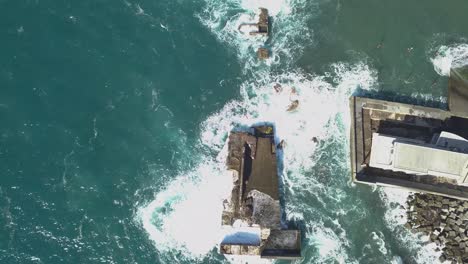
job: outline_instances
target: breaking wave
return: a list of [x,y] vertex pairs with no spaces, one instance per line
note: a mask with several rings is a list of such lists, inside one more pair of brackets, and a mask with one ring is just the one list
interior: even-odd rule
[[407,221],[406,213],[407,211],[407,206],[406,202],[410,193],[409,191],[395,188],[379,188],[378,192],[381,199],[386,205],[387,209],[384,216],[386,223],[390,229],[394,230],[394,233],[400,242],[404,244],[405,247],[417,253],[415,257],[418,263],[437,263],[440,255],[435,249],[436,247],[434,243],[427,243],[429,240],[428,236],[424,236],[420,234],[413,234],[403,226]]
[[[296,60],[303,50],[306,43],[312,42],[312,33],[306,23],[310,16],[314,13],[311,7],[309,8],[310,12],[302,12],[299,14],[293,11],[298,7],[310,6],[311,4],[301,0],[279,0],[275,1],[259,0],[254,1],[244,0],[205,0],[206,5],[203,11],[197,15],[201,23],[207,27],[216,37],[221,42],[228,45],[238,56],[239,61],[245,65],[244,70],[266,65],[278,64],[280,61],[284,64],[288,64]],[[262,36],[250,36],[246,33],[240,32],[238,28],[242,23],[251,23],[257,21],[256,15],[260,7],[268,9],[269,14],[273,21],[271,25],[272,36],[269,38]],[[256,54],[257,48],[266,46],[270,49],[271,57],[264,62],[258,60]]]
[[[350,122],[348,97],[357,90],[371,90],[377,85],[377,73],[365,63],[337,63],[330,66],[328,71],[322,75],[307,74],[299,70],[293,70],[287,73],[273,74],[267,66],[282,65],[287,70],[300,56],[306,44],[311,42],[313,32],[306,23],[315,12],[295,13],[296,6],[312,5],[301,0],[258,1],[236,0],[205,0],[205,8],[197,16],[219,41],[225,44],[237,54],[239,62],[244,65],[244,71],[259,77],[245,81],[240,87],[240,98],[229,102],[201,123],[197,158],[188,162],[195,169],[182,172],[155,194],[154,200],[138,209],[137,217],[160,253],[170,260],[218,258],[213,252],[227,231],[221,228],[222,200],[230,194],[233,178],[224,170],[227,151],[226,141],[230,130],[243,129],[252,125],[266,122],[275,125],[276,141],[285,140],[286,146],[280,155],[283,163],[281,167],[282,185],[286,198],[284,213],[289,221],[303,224],[307,246],[303,248],[306,262],[319,263],[333,262],[346,263],[357,263],[367,256],[382,255],[377,261],[400,263],[402,259],[392,253],[383,233],[377,230],[369,230],[364,234],[365,244],[360,258],[349,251],[354,251],[351,230],[360,226],[348,226],[351,218],[356,224],[370,217],[368,209],[349,180],[348,134]],[[393,190],[379,189],[380,199],[386,204],[385,221],[389,227],[395,229],[397,238],[409,247],[419,251],[418,260],[428,263],[436,258],[430,246],[422,246],[418,237],[410,233],[402,227],[405,219],[401,217],[407,194],[392,195]],[[274,21],[271,39],[247,36],[238,30],[239,25],[256,19],[255,15],[259,7],[267,8]],[[462,61],[464,45],[443,51],[442,47],[433,61],[435,70],[440,69],[440,74],[445,73],[444,64]],[[274,55],[265,62],[258,61],[255,54],[257,48],[266,44]],[[257,258],[229,257],[230,262],[248,263],[266,262]],[[299,100],[299,106],[293,111],[286,111],[293,100]],[[273,87],[278,84],[282,85],[278,93]]]
[[[332,65],[329,72],[321,77],[297,72],[267,76],[263,79],[252,82],[245,82],[241,87],[241,98],[228,103],[219,111],[210,116],[201,124],[200,131],[201,148],[207,149],[200,164],[196,165],[193,171],[183,173],[165,187],[163,191],[156,193],[154,201],[138,209],[138,218],[154,242],[158,251],[175,255],[182,254],[186,258],[203,258],[210,254],[220,241],[224,232],[221,227],[222,200],[230,194],[232,177],[225,171],[226,141],[229,132],[233,129],[240,129],[259,123],[267,122],[275,125],[277,140],[285,140],[286,147],[283,153],[284,168],[282,172],[286,191],[292,203],[286,208],[286,218],[293,221],[298,220],[306,222],[308,235],[325,259],[338,249],[344,260],[348,259],[340,244],[346,243],[345,231],[335,235],[332,230],[327,231],[319,222],[306,218],[304,212],[307,208],[302,196],[315,189],[318,193],[313,196],[332,195],[338,202],[348,198],[345,192],[332,186],[327,186],[313,178],[305,176],[303,172],[313,168],[315,151],[319,147],[314,137],[321,142],[346,141],[347,121],[349,96],[357,89],[372,89],[376,80],[376,73],[363,63],[353,64],[340,63]],[[286,111],[292,100],[300,100],[298,108],[290,112]],[[276,92],[273,86],[281,83],[282,91]],[[337,243],[336,250],[327,250],[328,246]]]
[[468,44],[455,44],[447,46],[444,45],[440,46],[435,53],[434,57],[430,59],[434,66],[434,70],[441,76],[450,76],[450,68],[456,68],[468,65]]

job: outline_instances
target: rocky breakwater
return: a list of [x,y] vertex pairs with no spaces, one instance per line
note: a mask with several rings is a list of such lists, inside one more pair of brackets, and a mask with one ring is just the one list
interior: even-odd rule
[[414,233],[422,233],[429,236],[429,240],[437,245],[437,251],[442,251],[441,255],[439,259],[441,262],[450,261],[453,263],[468,263],[468,201],[460,200],[441,196],[417,193],[409,196],[407,202],[407,223],[404,225]]

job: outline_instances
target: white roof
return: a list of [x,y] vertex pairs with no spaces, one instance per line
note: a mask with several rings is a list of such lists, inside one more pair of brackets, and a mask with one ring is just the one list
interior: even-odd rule
[[[468,176],[468,154],[453,151],[449,149],[443,149],[437,144],[427,144],[413,140],[387,136],[374,133],[372,140],[372,146],[369,166],[388,170],[399,171],[411,174],[422,175],[430,175],[449,178],[456,179],[461,183],[468,183],[467,174]],[[461,140],[457,137],[456,140]]]

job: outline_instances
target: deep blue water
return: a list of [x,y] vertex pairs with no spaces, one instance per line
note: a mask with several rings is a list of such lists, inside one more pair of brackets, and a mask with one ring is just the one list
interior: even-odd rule
[[[436,254],[418,238],[403,228],[400,216],[404,211],[399,207],[407,193],[350,184],[348,149],[348,97],[354,93],[406,102],[444,107],[447,79],[442,69],[468,61],[468,29],[465,22],[467,1],[398,1],[284,0],[280,1],[218,0],[67,1],[27,0],[16,1],[0,0],[0,263],[222,263],[243,259],[227,260],[215,250],[220,230],[219,208],[231,178],[224,173],[225,138],[232,128],[262,122],[274,122],[279,138],[287,141],[282,174],[286,218],[304,230],[302,263],[433,263]],[[267,39],[250,38],[237,32],[237,24],[251,19],[259,6],[268,7],[272,16],[272,35]],[[264,45],[272,51],[272,59],[260,62],[256,57],[256,48]],[[292,96],[298,97],[302,105],[295,113],[284,112]],[[275,83],[281,83],[285,91],[277,96],[272,88]],[[309,139],[319,137],[318,145]],[[298,95],[289,93],[293,86]]]

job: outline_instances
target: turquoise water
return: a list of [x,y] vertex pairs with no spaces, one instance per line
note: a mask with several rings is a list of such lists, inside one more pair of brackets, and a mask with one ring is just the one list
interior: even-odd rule
[[[444,107],[446,102],[447,68],[468,62],[468,29],[464,22],[468,3],[464,1],[343,1],[267,0],[121,1],[12,1],[0,0],[0,121],[0,263],[230,263],[258,263],[256,259],[226,259],[215,250],[223,231],[220,226],[221,202],[229,192],[231,178],[224,171],[225,141],[229,130],[262,122],[274,122],[278,138],[286,141],[281,173],[285,204],[285,218],[303,230],[303,259],[296,263],[434,263],[437,253],[419,237],[411,234],[402,227],[406,192],[351,184],[349,175],[348,138],[349,121],[348,97],[354,93],[406,102]],[[272,36],[268,39],[246,37],[237,31],[238,24],[250,20],[259,6],[269,8],[273,23]],[[255,51],[261,44],[271,48],[272,58],[263,62],[256,59]],[[301,102],[298,110],[292,113],[284,111],[293,97]],[[281,83],[284,91],[277,95],[272,88],[275,83]],[[298,93],[290,94],[293,86]]]

